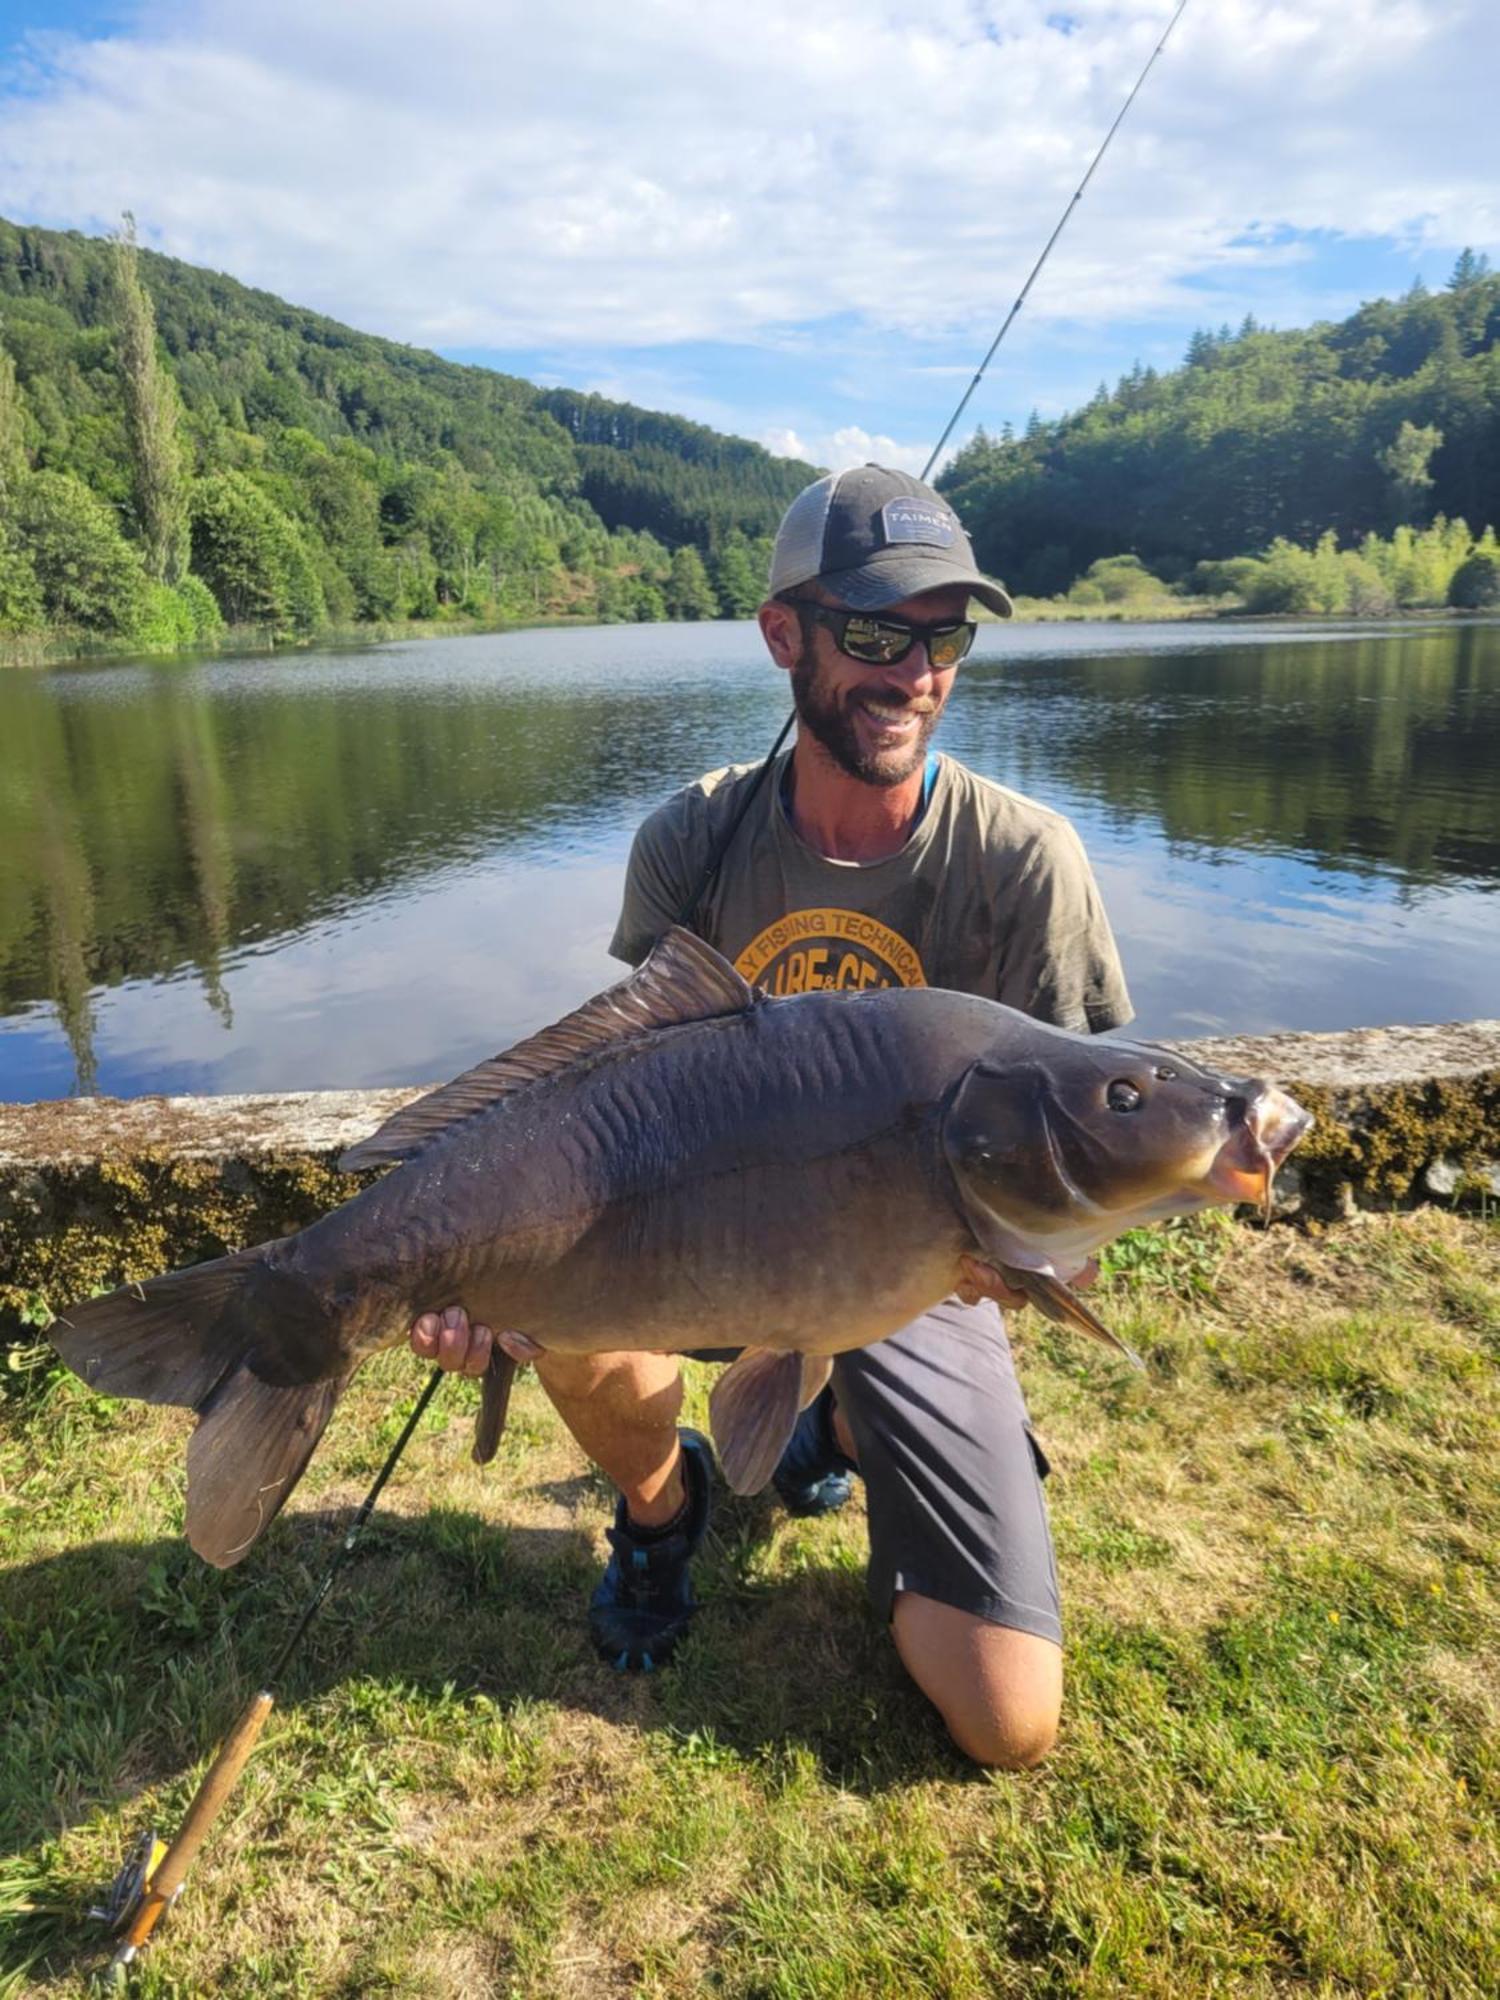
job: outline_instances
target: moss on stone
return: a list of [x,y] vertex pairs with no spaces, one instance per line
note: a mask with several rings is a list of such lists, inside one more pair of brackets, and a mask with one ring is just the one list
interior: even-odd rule
[[249,1160],[182,1160],[155,1152],[52,1167],[0,1171],[0,1334],[119,1284],[239,1249],[304,1227],[375,1179],[339,1174],[332,1155],[287,1151]]
[[1428,1164],[1443,1157],[1467,1166],[1500,1157],[1500,1071],[1488,1070],[1475,1076],[1394,1083],[1358,1090],[1339,1090],[1296,1081],[1286,1083],[1292,1095],[1314,1115],[1315,1123],[1294,1157],[1307,1198],[1318,1206],[1336,1203],[1346,1189],[1360,1205],[1387,1205],[1421,1197],[1420,1176]]

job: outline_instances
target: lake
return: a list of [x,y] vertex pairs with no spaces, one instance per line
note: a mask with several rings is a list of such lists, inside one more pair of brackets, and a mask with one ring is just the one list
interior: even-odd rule
[[[622,972],[606,954],[632,829],[654,803],[707,768],[761,756],[783,719],[788,696],[751,623],[541,630],[269,657],[92,665],[0,674],[0,1097],[278,1090],[413,1082],[447,1076],[546,1023]],[[1119,940],[1142,1033],[1180,1036],[1477,1018],[1500,1010],[1500,623],[1381,626],[988,625],[960,676],[937,742],[975,768],[1070,815],[1090,851]]]

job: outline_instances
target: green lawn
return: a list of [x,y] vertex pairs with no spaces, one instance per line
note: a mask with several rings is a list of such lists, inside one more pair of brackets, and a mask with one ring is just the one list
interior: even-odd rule
[[[445,1384],[312,1639],[179,1905],[143,1958],[136,1990],[155,1995],[894,1996],[1280,1994],[1486,1995],[1500,1993],[1500,1628],[1495,1617],[1500,1518],[1500,1226],[1432,1212],[1355,1221],[1317,1238],[1210,1221],[1133,1242],[1100,1294],[1110,1319],[1150,1360],[1145,1380],[1026,1314],[1016,1329],[1024,1379],[1046,1449],[1070,1643],[1064,1734],[1050,1763],[1027,1776],[977,1773],[955,1755],[864,1604],[859,1514],[795,1524],[764,1503],[723,1502],[700,1580],[706,1607],[679,1666],[656,1678],[618,1678],[590,1656],[580,1613],[603,1550],[606,1498],[526,1377],[499,1458],[482,1474],[467,1459],[473,1389]],[[48,1371],[10,1374],[0,1425],[0,1995],[82,1993],[108,1953],[83,1913],[142,1823],[173,1829],[210,1749],[269,1661],[423,1379],[409,1358],[392,1354],[358,1380],[288,1512],[237,1571],[211,1572],[179,1540],[185,1418],[99,1399]]]

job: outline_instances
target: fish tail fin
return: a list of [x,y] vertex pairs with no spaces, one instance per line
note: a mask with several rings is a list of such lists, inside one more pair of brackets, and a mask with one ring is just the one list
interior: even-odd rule
[[306,1384],[277,1384],[265,1380],[248,1364],[238,1365],[219,1385],[204,1404],[188,1450],[187,1536],[196,1553],[221,1569],[240,1561],[274,1518],[297,1483],[349,1379],[348,1374]]
[[250,1250],[139,1283],[131,1283],[64,1312],[47,1328],[48,1338],[66,1365],[99,1393],[197,1409],[243,1353],[248,1342],[239,1298],[261,1255]]
[[312,1288],[269,1264],[261,1251],[247,1251],[114,1291],[60,1315],[47,1335],[65,1363],[98,1392],[195,1409],[200,1419],[188,1450],[187,1533],[194,1550],[221,1568],[240,1559],[283,1504],[300,1476],[352,1371],[332,1372],[340,1356],[333,1315]]

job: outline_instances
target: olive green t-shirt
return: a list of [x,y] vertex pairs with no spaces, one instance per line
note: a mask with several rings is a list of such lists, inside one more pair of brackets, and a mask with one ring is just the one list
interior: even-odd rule
[[[789,751],[782,756],[737,830],[715,880],[692,916],[692,927],[760,988],[776,996],[813,989],[932,985],[979,994],[1062,1028],[1099,1032],[1124,1025],[1133,1015],[1112,934],[1083,847],[1067,818],[939,756],[928,803],[905,846],[889,857],[867,864],[831,860],[809,847],[794,830],[781,797]],[[614,956],[638,965],[659,936],[676,921],[759,766],[746,765],[711,773],[676,794],[642,824],[632,848],[621,915],[610,949]]]

